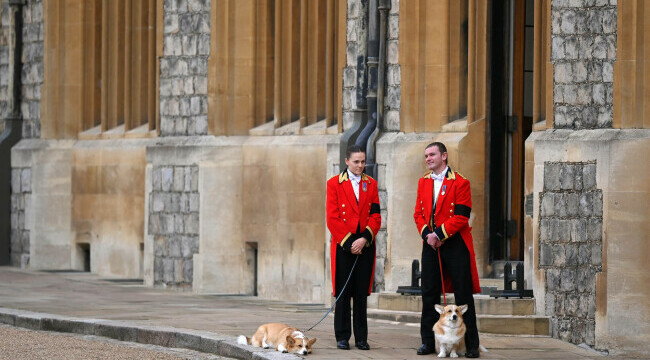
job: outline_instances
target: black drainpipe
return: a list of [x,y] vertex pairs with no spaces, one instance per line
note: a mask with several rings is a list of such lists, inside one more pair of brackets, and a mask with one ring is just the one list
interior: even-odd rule
[[0,136],[0,265],[10,264],[11,204],[11,148],[22,138],[22,119],[20,105],[22,62],[21,63],[22,49],[23,7],[25,0],[9,0],[10,11],[13,27],[9,40],[9,50],[11,55],[9,66],[14,69],[12,73],[9,105],[10,110],[4,120],[5,124],[4,132]]
[[379,136],[381,127],[383,122],[383,115],[386,43],[387,13],[390,8],[390,0],[371,0],[369,4],[368,15],[369,13],[368,30],[368,48],[367,67],[368,71],[367,92],[367,121],[365,126],[359,135],[356,141],[356,145],[360,146],[366,150],[366,162],[365,173],[377,179],[376,149],[375,144]]

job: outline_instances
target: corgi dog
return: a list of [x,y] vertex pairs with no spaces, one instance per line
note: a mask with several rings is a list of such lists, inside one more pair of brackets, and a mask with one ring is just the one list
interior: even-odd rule
[[293,353],[301,355],[306,355],[312,353],[312,345],[317,341],[316,337],[310,340],[300,331],[296,328],[280,323],[268,323],[260,326],[251,339],[241,334],[237,339],[238,344],[245,345],[251,345],[259,347],[268,348],[272,347],[283,353]]
[[450,357],[455,358],[459,355],[463,355],[466,351],[465,340],[464,338],[466,329],[462,316],[468,309],[468,305],[463,305],[459,306],[453,305],[448,305],[444,307],[436,303],[435,308],[440,315],[440,319],[435,324],[433,328],[435,336],[435,349],[438,353],[438,357],[446,357],[448,352]]

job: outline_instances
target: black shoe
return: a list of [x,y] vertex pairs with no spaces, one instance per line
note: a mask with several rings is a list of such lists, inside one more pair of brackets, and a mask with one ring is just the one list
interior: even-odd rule
[[417,355],[426,355],[431,354],[435,352],[435,347],[431,345],[423,344],[422,344],[420,348],[417,351]]
[[337,348],[340,349],[345,350],[349,350],[350,348],[350,346],[348,340],[341,340],[337,342]]
[[478,358],[480,357],[480,353],[479,349],[473,349],[469,350],[469,348],[466,352],[465,357],[468,358]]
[[367,341],[359,341],[355,343],[355,345],[358,349],[363,350],[370,350],[369,343],[368,345]]

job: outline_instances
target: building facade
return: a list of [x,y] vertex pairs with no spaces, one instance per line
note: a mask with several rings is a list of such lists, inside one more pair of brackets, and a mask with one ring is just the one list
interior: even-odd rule
[[82,270],[108,277],[142,279],[147,286],[179,288],[201,293],[242,294],[301,302],[331,302],[329,235],[325,225],[325,181],[340,172],[345,146],[356,143],[368,148],[369,172],[379,180],[382,228],[378,235],[374,291],[391,291],[410,283],[411,261],[420,257],[421,241],[411,219],[418,178],[426,171],[422,154],[426,144],[440,140],[448,146],[450,167],[471,179],[473,202],[470,219],[480,276],[502,276],[504,261],[523,261],[528,288],[534,289],[537,314],[550,316],[553,337],[615,353],[648,353],[645,339],[650,335],[648,245],[649,164],[643,159],[650,149],[650,123],[645,48],[650,9],[643,0],[513,0],[509,1],[449,0],[1,0],[0,39],[0,184],[11,191],[1,194],[0,261],[35,270]]

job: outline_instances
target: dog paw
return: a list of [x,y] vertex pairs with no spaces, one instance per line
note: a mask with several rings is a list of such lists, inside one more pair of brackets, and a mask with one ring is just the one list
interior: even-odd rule
[[446,354],[444,352],[440,352],[437,356],[437,357],[442,358],[446,357]]
[[456,358],[459,356],[455,353],[451,353],[450,356],[452,358]]

